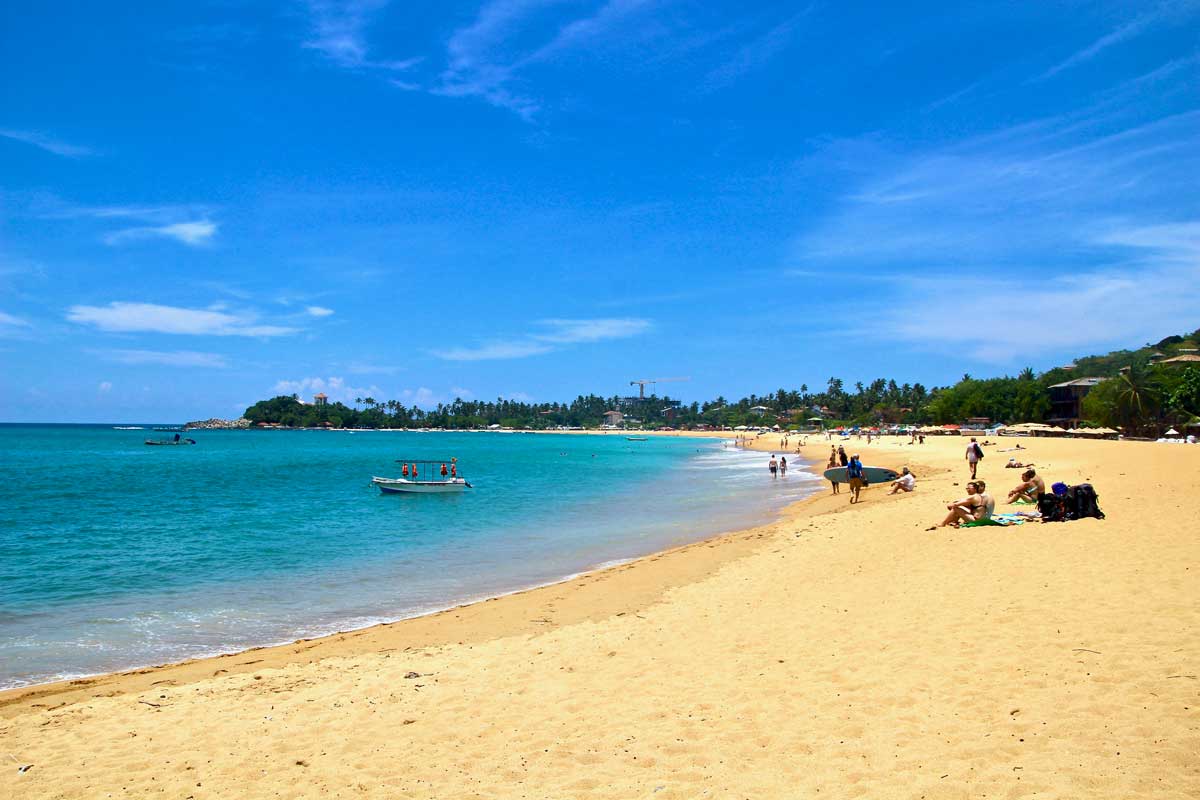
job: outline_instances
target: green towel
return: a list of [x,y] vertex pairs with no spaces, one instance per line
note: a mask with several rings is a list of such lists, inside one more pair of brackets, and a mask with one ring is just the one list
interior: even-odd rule
[[994,526],[1004,526],[1004,523],[998,521],[993,519],[984,519],[980,520],[975,520],[963,523],[960,527],[971,527]]

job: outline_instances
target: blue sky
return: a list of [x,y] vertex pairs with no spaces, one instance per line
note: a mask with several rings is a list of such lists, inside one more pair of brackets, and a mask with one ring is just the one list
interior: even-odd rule
[[425,405],[460,397],[549,400],[627,392],[629,379],[687,375],[691,381],[661,387],[690,400],[885,376],[931,384],[1058,364],[1072,356],[1137,344],[1200,326],[1200,3],[922,4],[740,4],[621,0],[505,0],[470,3],[297,2],[4,5],[0,17],[0,421],[112,421],[234,416],[252,401],[280,392],[399,400]]

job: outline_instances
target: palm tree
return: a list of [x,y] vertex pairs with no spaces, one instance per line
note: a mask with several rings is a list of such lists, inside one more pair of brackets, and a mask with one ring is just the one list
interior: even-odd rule
[[1031,381],[1035,379],[1035,374],[1031,367],[1026,366],[1018,375],[1018,379],[1024,381]]
[[1125,423],[1134,427],[1144,427],[1153,423],[1160,407],[1160,399],[1158,390],[1152,377],[1140,368],[1132,368],[1118,377],[1117,404],[1119,415]]

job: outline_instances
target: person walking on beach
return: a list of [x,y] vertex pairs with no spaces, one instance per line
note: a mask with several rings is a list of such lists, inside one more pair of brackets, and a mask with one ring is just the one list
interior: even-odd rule
[[978,462],[982,459],[983,455],[982,450],[977,441],[976,438],[972,437],[967,447],[965,456],[969,466],[970,474],[972,480],[976,478]]
[[841,466],[848,466],[848,459],[844,447],[839,445],[837,449],[839,461]]
[[851,491],[851,504],[858,502],[861,489],[866,485],[864,477],[863,468],[858,454],[854,454],[850,459],[846,467],[846,471]]
[[781,456],[779,465],[780,477],[785,477],[787,470],[787,461],[786,456]]
[[779,465],[774,455],[772,455],[768,465],[772,478],[776,478],[778,477],[777,473]]

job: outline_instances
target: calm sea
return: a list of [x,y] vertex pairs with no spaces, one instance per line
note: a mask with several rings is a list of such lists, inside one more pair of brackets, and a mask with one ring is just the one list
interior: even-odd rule
[[[763,454],[725,449],[719,440],[653,438],[631,443],[621,435],[594,436],[402,432],[196,431],[196,447],[146,447],[143,440],[172,434],[98,426],[0,425],[0,454],[7,472],[0,495],[0,688],[179,660],[357,628],[554,581],[578,572],[768,520],[783,505],[817,490],[819,480],[795,468],[785,480],[771,481]],[[383,495],[369,483],[371,475],[395,475],[395,459],[447,459],[454,455],[475,488],[457,496]]]

